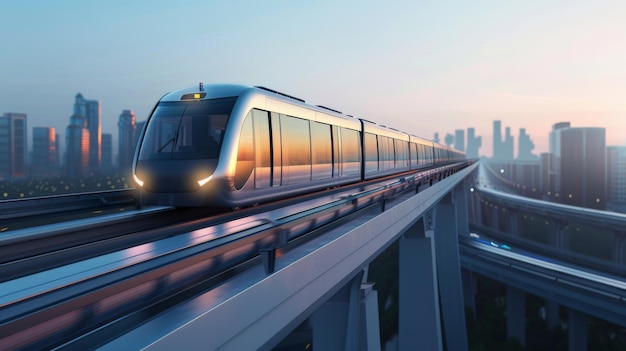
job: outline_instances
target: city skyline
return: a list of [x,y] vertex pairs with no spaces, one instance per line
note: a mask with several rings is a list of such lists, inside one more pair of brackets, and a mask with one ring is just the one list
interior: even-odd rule
[[[622,20],[626,4],[606,2],[582,2],[466,3],[439,4],[355,2],[282,3],[259,4],[252,2],[222,3],[188,2],[184,4],[107,2],[76,5],[74,1],[38,5],[36,12],[26,4],[14,3],[4,6],[0,18],[1,47],[0,64],[6,68],[0,88],[0,111],[27,113],[30,126],[54,127],[63,138],[73,96],[79,92],[101,102],[103,133],[114,133],[120,112],[133,109],[138,122],[146,119],[157,100],[166,92],[199,83],[227,82],[267,86],[304,99],[313,104],[321,104],[430,139],[437,131],[441,135],[472,127],[478,136],[490,136],[492,120],[501,120],[514,131],[524,128],[533,138],[536,153],[547,152],[550,125],[565,120],[577,126],[597,126],[607,129],[607,145],[626,145],[626,104],[622,98],[626,90],[626,47],[618,44],[626,40],[626,25]],[[480,155],[491,156],[491,138],[484,138]]]

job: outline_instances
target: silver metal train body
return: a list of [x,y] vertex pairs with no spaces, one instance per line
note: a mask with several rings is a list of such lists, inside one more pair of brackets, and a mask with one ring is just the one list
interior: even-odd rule
[[132,171],[144,204],[191,206],[235,207],[264,202],[312,191],[444,163],[465,158],[464,154],[448,147],[364,120],[351,117],[321,106],[308,105],[304,101],[266,88],[234,85],[201,85],[166,94],[156,105],[139,139]]

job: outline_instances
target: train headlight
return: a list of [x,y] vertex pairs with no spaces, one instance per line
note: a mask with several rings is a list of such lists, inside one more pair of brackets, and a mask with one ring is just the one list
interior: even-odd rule
[[133,177],[136,183],[141,187],[143,187],[144,183],[143,181],[138,178],[134,173],[133,176]]
[[208,177],[197,181],[197,182],[199,185],[201,187],[210,181],[212,177],[212,175]]

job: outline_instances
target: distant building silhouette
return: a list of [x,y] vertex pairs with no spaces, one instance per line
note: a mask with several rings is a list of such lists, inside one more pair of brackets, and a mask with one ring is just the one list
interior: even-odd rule
[[8,179],[25,177],[27,166],[26,162],[27,158],[27,143],[26,130],[27,115],[23,113],[5,113],[0,118],[0,178]]
[[556,178],[559,185],[560,193],[555,194],[560,202],[571,205],[597,209],[606,209],[606,145],[605,128],[566,128],[560,129],[560,172]]
[[434,136],[433,140],[435,143],[439,143],[440,141],[439,137],[439,133],[436,132],[435,134],[434,132]]
[[113,161],[112,134],[108,133],[102,133],[102,139],[101,156],[102,154],[101,168],[104,172],[113,169]]
[[59,160],[58,143],[56,131],[55,128],[49,127],[33,127],[33,141],[31,165],[31,175],[46,177],[56,175],[58,174]]
[[66,158],[65,163],[67,176],[73,178],[83,177],[89,173],[89,131],[86,127],[86,120],[82,115],[74,114],[70,119],[70,123],[66,130]]
[[118,126],[119,136],[118,167],[123,172],[130,172],[135,149],[138,131],[135,116],[132,110],[124,110],[119,117]]
[[520,132],[518,140],[518,155],[517,159],[523,161],[533,161],[538,159],[538,157],[532,153],[535,145],[531,140],[529,135],[526,132],[525,128],[520,128]]
[[607,208],[615,211],[626,212],[626,146],[611,146],[607,148],[607,183],[608,203]]
[[549,137],[549,149],[547,173],[548,172],[547,177],[548,181],[546,189],[549,197],[553,196],[561,191],[560,187],[560,183],[557,178],[560,173],[561,138],[561,132],[563,129],[570,128],[570,122],[560,122],[553,125]]
[[501,121],[495,120],[493,123],[493,150],[492,159],[498,161],[512,161],[514,158],[513,154],[514,146],[513,142],[514,142],[513,136],[512,136],[510,131],[510,127],[505,127],[505,135],[504,140],[502,139],[501,128]]
[[454,144],[454,148],[457,150],[465,152],[465,131],[461,129],[459,130],[455,130]]
[[475,129],[473,128],[468,128],[467,131],[467,147],[466,154],[467,158],[478,158],[479,156],[479,148],[481,147],[482,143],[482,137],[476,137],[475,134]]
[[84,117],[85,121],[85,126],[89,131],[89,155],[88,166],[91,171],[96,171],[100,169],[101,165],[101,114],[100,101],[96,100],[86,100],[81,93],[78,93],[75,98],[74,109],[74,115],[79,115]]

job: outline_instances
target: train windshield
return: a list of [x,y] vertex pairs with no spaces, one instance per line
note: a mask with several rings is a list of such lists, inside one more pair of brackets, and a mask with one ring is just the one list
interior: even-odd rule
[[160,102],[148,123],[139,154],[139,160],[180,159],[217,159],[221,148],[224,133],[229,116],[236,98],[227,98],[188,102]]

